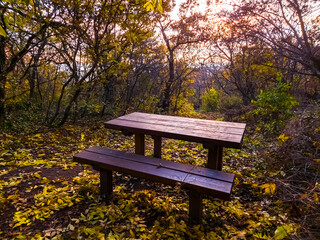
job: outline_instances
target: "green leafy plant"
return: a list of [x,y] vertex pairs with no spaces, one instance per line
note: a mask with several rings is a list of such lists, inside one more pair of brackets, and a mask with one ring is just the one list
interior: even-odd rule
[[212,112],[217,110],[218,109],[218,105],[219,95],[217,91],[213,88],[211,88],[205,93],[201,96],[201,110],[205,112]]
[[253,114],[259,117],[259,127],[264,129],[271,133],[276,132],[280,130],[284,127],[284,120],[290,118],[291,114],[290,110],[294,107],[300,105],[290,93],[291,83],[286,83],[281,81],[281,77],[279,74],[279,78],[278,82],[273,89],[264,91],[262,89],[256,101],[251,102],[259,108],[253,110]]
[[219,98],[218,109],[221,110],[236,109],[234,108],[240,109],[243,104],[242,98],[240,96],[234,95],[228,96],[230,95],[223,94],[219,94]]

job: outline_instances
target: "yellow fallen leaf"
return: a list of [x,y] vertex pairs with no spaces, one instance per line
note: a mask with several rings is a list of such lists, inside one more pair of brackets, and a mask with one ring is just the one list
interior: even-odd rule
[[312,159],[316,162],[320,162],[320,159]]
[[283,132],[277,139],[278,141],[279,146],[281,147],[284,143],[286,141],[289,139],[290,139],[290,137],[285,135]]
[[292,232],[293,232],[293,228],[292,225],[281,225],[283,226],[278,226],[275,232],[274,239],[280,240],[286,237]]
[[310,194],[305,193],[307,194],[300,195],[302,196],[299,198],[303,199],[305,198]]
[[85,137],[85,136],[82,132],[81,134],[81,141],[83,141]]
[[319,197],[316,192],[314,192],[313,197],[314,197],[314,201],[317,202],[319,202]]
[[263,190],[265,194],[271,194],[271,195],[275,193],[276,188],[276,184],[274,183],[268,183],[264,184],[260,186],[261,190]]

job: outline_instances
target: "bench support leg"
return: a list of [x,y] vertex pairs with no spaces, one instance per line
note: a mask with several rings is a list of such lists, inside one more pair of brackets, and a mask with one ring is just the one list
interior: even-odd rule
[[135,153],[140,155],[144,155],[145,153],[145,138],[144,134],[136,133],[135,134]]
[[159,158],[161,158],[161,152],[162,138],[158,136],[154,136],[152,137],[154,140],[154,157]]
[[113,190],[112,181],[112,171],[100,169],[100,193],[101,195],[106,197],[106,201],[108,202]]
[[194,191],[188,191],[189,199],[189,218],[190,222],[194,223],[198,223],[200,220],[202,216],[202,195]]
[[222,161],[223,151],[223,147],[219,146],[213,146],[209,148],[208,149],[208,157],[207,168],[213,169],[221,171],[222,169]]

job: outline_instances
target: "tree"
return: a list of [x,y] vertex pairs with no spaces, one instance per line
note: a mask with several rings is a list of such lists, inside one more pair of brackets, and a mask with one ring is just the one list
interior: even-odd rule
[[[15,70],[15,68],[20,61],[33,49],[45,39],[40,37],[45,33],[50,26],[48,19],[50,19],[54,10],[55,9],[48,9],[44,15],[38,11],[33,11],[33,7],[25,1],[5,1],[0,3],[0,10],[1,14],[0,21],[0,92],[0,120],[4,120],[6,117],[6,87],[8,79],[8,75]],[[23,37],[24,41],[17,41],[19,33]]]
[[167,51],[168,77],[165,83],[164,89],[158,105],[162,112],[168,112],[170,108],[170,98],[172,94],[172,87],[174,83],[177,79],[175,75],[176,74],[175,67],[176,55],[180,48],[185,48],[193,44],[203,42],[207,40],[207,36],[205,30],[202,23],[206,20],[206,16],[191,10],[194,3],[193,1],[189,1],[180,6],[180,19],[176,21],[169,19],[168,16],[162,16],[158,21],[159,27],[163,41]]
[[318,11],[320,4],[317,0],[274,0],[256,1],[251,0],[247,1],[242,1],[238,4],[233,5],[233,10],[228,13],[229,23],[236,25],[238,31],[245,35],[260,39],[271,48],[280,56],[291,60],[299,64],[295,69],[299,74],[312,75],[320,78],[320,52],[319,29],[319,13]]
[[264,89],[276,81],[276,74],[274,58],[274,55],[271,50],[258,40],[257,42],[253,42],[247,39],[229,39],[223,38],[220,42],[216,42],[216,47],[219,51],[217,53],[221,62],[220,63],[220,67],[213,68],[213,77],[218,88],[222,90],[229,95],[233,94],[236,90],[242,97],[243,103],[246,105],[250,104],[252,100],[255,100],[258,94],[260,89]]
[[[51,1],[5,0],[0,3],[0,112],[0,118],[4,119],[7,111],[6,105],[9,99],[17,99],[28,102],[26,93],[30,93],[28,99],[32,100],[35,96],[35,87],[37,86],[40,102],[39,106],[43,106],[42,101],[47,100],[47,110],[46,119],[52,124],[59,120],[59,126],[64,123],[72,111],[72,107],[77,107],[78,98],[87,98],[90,94],[87,90],[97,87],[102,75],[106,73],[112,66],[121,65],[122,59],[130,49],[131,45],[150,37],[149,31],[152,12],[162,11],[162,1],[153,0],[129,1],[116,0],[112,1],[99,0],[89,1],[85,0],[77,1]],[[41,94],[41,89],[50,86],[54,86],[45,97]],[[13,106],[18,106],[15,102],[10,100]],[[56,72],[55,76],[46,74]],[[46,68],[42,67],[45,62]],[[59,96],[55,95],[60,91]],[[17,86],[14,90],[12,86]]]
[[[59,118],[58,126],[64,124],[71,112],[72,107],[76,105],[79,98],[88,98],[89,91],[82,91],[85,89],[93,89],[98,86],[97,82],[108,81],[102,84],[108,89],[111,78],[106,76],[112,76],[112,71],[118,71],[122,73],[123,67],[125,65],[126,53],[129,52],[132,45],[137,44],[144,39],[148,39],[150,35],[147,28],[149,21],[149,14],[143,7],[142,3],[118,1],[111,3],[105,1],[95,0],[97,1],[67,2],[62,1],[56,4],[61,11],[60,16],[61,26],[57,31],[55,35],[55,41],[51,42],[51,46],[56,52],[59,59],[60,57],[60,64],[64,66],[65,70],[68,74],[68,78],[64,81],[56,107],[49,122],[50,126]],[[63,101],[68,101],[64,109],[62,106]]]

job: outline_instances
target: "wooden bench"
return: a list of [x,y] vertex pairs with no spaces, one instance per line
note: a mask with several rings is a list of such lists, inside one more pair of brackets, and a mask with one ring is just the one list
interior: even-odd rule
[[191,165],[168,161],[157,158],[150,157],[108,149],[101,147],[91,147],[75,155],[72,159],[80,163],[92,165],[95,169],[100,171],[100,193],[108,195],[112,193],[112,171],[116,171],[136,177],[142,178],[173,186],[179,182],[183,188],[187,190],[189,197],[189,216],[191,221],[199,221],[202,214],[202,195],[209,195],[224,200],[229,200],[234,178],[234,174],[223,172],[216,170]]

